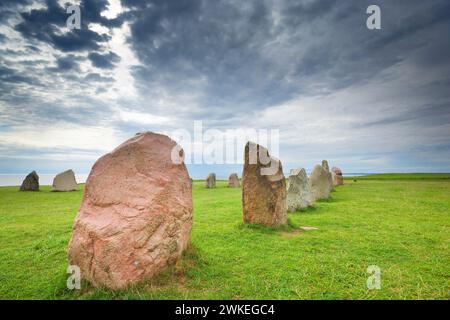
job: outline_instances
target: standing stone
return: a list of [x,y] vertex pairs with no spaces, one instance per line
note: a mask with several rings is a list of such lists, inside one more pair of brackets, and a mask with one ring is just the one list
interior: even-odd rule
[[308,182],[308,178],[305,169],[291,169],[287,189],[287,203],[288,211],[293,212],[299,209],[304,209],[314,204],[314,200],[312,192]]
[[72,170],[68,170],[63,172],[56,175],[53,181],[53,186],[51,190],[52,191],[60,191],[65,192],[70,191],[74,191],[78,189],[78,185],[76,181],[74,172]]
[[206,189],[207,188],[215,188],[216,186],[216,177],[215,173],[210,173],[207,178],[205,182]]
[[228,187],[233,188],[239,188],[240,186],[240,184],[239,179],[237,173],[233,173],[229,176],[228,183]]
[[334,190],[333,183],[332,173],[331,172],[327,160],[323,160],[322,162],[322,166],[327,173],[328,182],[329,184],[330,192]]
[[192,226],[192,191],[188,173],[183,159],[184,153],[180,146],[167,136],[148,132],[137,135],[123,143],[114,150],[98,159],[93,167],[87,180],[82,204],[76,217],[68,250],[69,263],[80,267],[82,279],[90,281],[94,286],[118,289],[148,279],[176,262],[188,245]]
[[343,175],[341,169],[336,167],[334,167],[332,168],[333,186],[343,185],[344,183]]
[[328,160],[322,160],[322,166],[324,170],[328,172],[330,171],[328,162],[326,161]]
[[316,165],[309,179],[309,181],[314,200],[328,199],[330,196],[330,189],[329,185],[328,172],[320,165]]
[[243,219],[245,223],[263,224],[271,226],[287,224],[286,198],[286,185],[285,178],[283,174],[281,162],[277,159],[270,156],[267,149],[249,141],[245,147],[244,158],[245,159],[242,178],[242,189]]
[[29,174],[28,174],[22,183],[21,188],[20,186],[20,191],[38,191],[39,189],[39,177],[35,171],[33,171]]

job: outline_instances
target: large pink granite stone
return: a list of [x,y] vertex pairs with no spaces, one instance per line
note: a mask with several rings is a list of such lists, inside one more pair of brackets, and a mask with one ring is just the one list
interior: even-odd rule
[[[87,180],[82,204],[76,217],[68,250],[69,263],[80,267],[82,279],[87,280],[97,287],[117,289],[151,278],[162,270],[176,262],[188,245],[192,226],[192,192],[190,180],[183,158],[183,149],[168,137],[164,135],[147,132],[138,134],[122,144],[113,151],[103,156],[95,163]],[[174,154],[179,158],[173,162]]]

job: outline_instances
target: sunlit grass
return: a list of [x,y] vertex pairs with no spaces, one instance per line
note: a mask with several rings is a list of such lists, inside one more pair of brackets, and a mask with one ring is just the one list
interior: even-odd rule
[[[81,298],[88,299],[273,299],[450,299],[450,180],[425,178],[392,176],[374,180],[363,178],[350,178],[332,194],[332,200],[317,203],[315,207],[306,211],[289,214],[289,225],[281,228],[267,228],[259,226],[247,226],[242,223],[241,189],[228,189],[225,182],[219,182],[217,189],[205,189],[202,181],[194,182],[194,223],[190,248],[179,263],[150,282],[117,292],[95,289],[84,283],[81,291],[66,290],[67,246],[71,233],[72,224],[82,196],[82,191],[67,193],[50,193],[48,187],[42,187],[40,192],[18,192],[16,187],[0,187],[0,298],[65,299]],[[367,290],[366,285],[367,277],[366,268],[374,264],[381,268],[381,290]],[[299,226],[314,226],[320,229],[306,232],[300,230]]]

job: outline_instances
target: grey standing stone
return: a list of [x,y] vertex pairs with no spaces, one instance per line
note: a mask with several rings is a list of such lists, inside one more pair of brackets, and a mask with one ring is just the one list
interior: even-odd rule
[[328,172],[329,170],[330,172],[328,161],[326,160],[322,160],[322,166],[324,170]]
[[332,173],[331,172],[327,160],[323,160],[322,162],[322,166],[327,173],[328,182],[329,184],[330,192],[334,190],[333,183]]
[[207,178],[205,184],[206,188],[215,188],[216,186],[216,177],[215,173],[210,173]]
[[78,185],[76,181],[75,174],[72,170],[68,170],[63,172],[56,175],[53,181],[53,186],[51,190],[52,191],[66,192],[70,191],[74,191],[78,190]]
[[302,169],[291,169],[287,189],[287,203],[288,211],[293,212],[299,209],[304,209],[314,205],[314,198],[309,184],[307,175],[305,169],[301,168]]
[[240,184],[239,179],[237,173],[233,173],[229,176],[228,183],[228,187],[233,188],[239,188],[240,186]]
[[309,181],[314,200],[328,199],[330,196],[329,176],[327,171],[320,165],[316,165],[309,179]]
[[27,175],[22,184],[20,188],[20,191],[38,191],[39,189],[39,177],[35,171],[32,171],[31,173]]

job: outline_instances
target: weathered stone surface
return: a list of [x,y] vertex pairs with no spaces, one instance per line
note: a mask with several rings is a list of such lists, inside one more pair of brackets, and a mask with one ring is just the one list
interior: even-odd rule
[[326,160],[322,160],[322,166],[324,170],[328,172],[330,171],[328,161]]
[[228,183],[228,187],[233,188],[239,188],[240,186],[240,184],[239,179],[237,173],[233,173],[229,176]]
[[342,175],[342,171],[341,169],[337,167],[334,167],[330,170],[333,172],[337,174],[338,175],[342,176],[343,174]]
[[269,155],[267,149],[255,143],[248,142],[245,148],[244,157],[245,161],[243,170],[242,183],[243,219],[245,223],[263,224],[273,226],[287,223],[286,199],[286,185],[285,178],[283,174],[281,162],[277,159]]
[[20,186],[20,191],[38,191],[39,189],[39,177],[35,171],[33,171],[29,174],[28,174],[22,183],[21,188]]
[[74,191],[78,189],[78,185],[76,181],[74,172],[72,170],[68,170],[63,172],[56,175],[53,181],[53,185],[51,191],[62,191],[60,192]]
[[314,204],[314,200],[309,183],[308,182],[308,178],[305,169],[291,169],[287,189],[287,205],[288,211],[293,212],[299,209],[304,209]]
[[309,181],[314,200],[328,199],[330,196],[329,176],[327,171],[320,165],[316,165],[309,179]]
[[341,169],[336,167],[333,167],[331,171],[332,171],[333,185],[334,186],[343,185],[344,183],[343,175]]
[[205,187],[208,188],[215,188],[216,186],[216,177],[215,173],[210,173],[206,179],[205,183]]
[[327,160],[323,160],[322,162],[322,166],[327,173],[327,175],[330,191],[332,191],[334,190],[332,174],[329,168],[329,164],[328,164]]
[[[182,158],[184,150],[172,140],[164,135],[148,132],[139,134],[128,140],[111,152],[97,160],[87,180],[83,200],[74,224],[72,237],[68,247],[69,263],[80,267],[82,278],[88,280],[95,286],[103,286],[114,289],[123,288],[131,284],[150,278],[177,260],[188,245],[192,224],[192,191],[188,173]],[[181,157],[178,161],[173,161],[172,150],[176,150]]]

